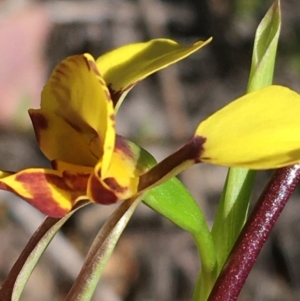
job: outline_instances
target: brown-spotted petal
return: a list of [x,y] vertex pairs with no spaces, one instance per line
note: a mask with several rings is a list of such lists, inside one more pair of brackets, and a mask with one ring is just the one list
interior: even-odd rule
[[[72,181],[66,182],[59,172],[52,170],[37,168],[23,170],[14,174],[9,175],[0,179],[0,189],[9,191],[19,196],[46,215],[58,218],[64,216],[71,210],[77,199],[85,194],[85,190],[82,190],[83,183],[75,185],[75,179],[72,179]],[[87,179],[85,182],[85,189],[87,184]]]

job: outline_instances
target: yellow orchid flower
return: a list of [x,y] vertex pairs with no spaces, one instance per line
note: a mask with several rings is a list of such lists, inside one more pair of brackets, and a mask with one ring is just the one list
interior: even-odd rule
[[272,86],[243,96],[217,112],[199,125],[193,138],[179,150],[152,168],[148,164],[149,154],[138,146],[115,133],[115,111],[128,91],[139,81],[151,74],[189,55],[206,45],[210,40],[185,47],[171,40],[158,39],[143,43],[132,44],[124,46],[105,54],[95,61],[91,55],[87,54],[69,57],[56,67],[42,93],[41,108],[29,110],[38,143],[42,151],[52,163],[53,169],[31,168],[14,173],[10,172],[0,172],[0,188],[15,193],[49,216],[60,217],[69,212],[78,201],[87,199],[95,203],[109,204],[135,196],[167,180],[195,163],[204,162],[229,166],[242,166],[254,169],[263,169],[279,167],[300,161],[300,120],[297,115],[300,110],[300,96],[286,87]]

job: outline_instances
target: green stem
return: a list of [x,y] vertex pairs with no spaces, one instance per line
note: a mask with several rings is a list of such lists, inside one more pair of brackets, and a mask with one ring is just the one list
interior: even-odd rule
[[76,280],[66,298],[65,301],[90,301],[98,284],[99,280],[120,236],[127,224],[137,206],[141,201],[142,196],[124,201],[115,211],[99,232],[96,237],[89,251],[83,266]]
[[196,281],[193,297],[192,301],[206,300],[209,294],[210,290],[214,283],[217,276],[218,270],[216,253],[213,240],[210,232],[208,228],[206,222],[202,226],[201,233],[196,233],[198,234],[193,235],[199,254],[201,261],[201,267],[202,269]]

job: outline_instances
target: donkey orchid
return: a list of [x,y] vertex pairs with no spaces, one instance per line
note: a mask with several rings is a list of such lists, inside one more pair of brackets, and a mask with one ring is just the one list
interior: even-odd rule
[[186,57],[206,45],[210,40],[204,42],[200,41],[187,48],[171,40],[159,39],[143,43],[126,45],[105,54],[96,60],[89,54],[70,56],[56,67],[42,92],[41,109],[29,109],[37,141],[42,151],[52,163],[52,169],[38,168],[30,168],[16,172],[0,172],[0,189],[11,191],[24,199],[42,212],[53,217],[60,217],[69,212],[78,201],[83,200],[104,204],[110,204],[133,197],[167,180],[195,163],[204,162],[228,166],[239,166],[254,169],[264,169],[280,167],[300,161],[300,120],[298,116],[300,109],[300,95],[284,87],[272,86],[246,95],[234,101],[204,121],[197,127],[194,137],[180,149],[152,168],[149,165],[149,153],[115,133],[115,113],[128,91],[139,81],[151,74]]

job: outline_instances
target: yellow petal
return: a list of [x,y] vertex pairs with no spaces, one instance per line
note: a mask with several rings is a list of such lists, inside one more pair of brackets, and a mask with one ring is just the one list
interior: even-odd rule
[[115,106],[120,98],[119,106],[126,93],[139,81],[151,74],[176,62],[188,56],[203,47],[211,41],[211,38],[205,41],[199,41],[190,46],[184,46],[172,40],[164,39],[156,39],[148,42],[131,44],[120,47],[101,56],[96,61],[98,68],[103,76],[110,90]]
[[18,195],[43,213],[53,217],[62,217],[70,211],[75,203],[77,198],[86,192],[84,191],[71,189],[64,180],[59,172],[40,168],[34,169],[27,169],[0,179],[0,189],[10,191]]
[[300,162],[300,95],[287,88],[279,86],[271,86],[248,94],[236,100],[217,112],[200,124],[196,131],[196,135],[206,139],[203,152],[199,158],[202,162],[207,162],[219,165],[245,167],[251,169],[263,169],[276,168]]
[[68,162],[74,164],[86,166],[94,166],[99,159],[91,152],[89,144],[82,134],[75,129],[62,118],[55,114],[41,109],[37,110],[30,109],[29,112],[33,125],[37,141],[41,150],[49,160],[56,160]]
[[94,139],[98,134],[100,152],[104,154],[102,169],[107,170],[113,150],[115,136],[114,123],[114,111],[109,92],[99,72],[92,56],[89,54],[70,56],[56,67],[42,93],[41,109],[50,112],[55,113],[71,125],[75,129],[83,134],[87,140]]

